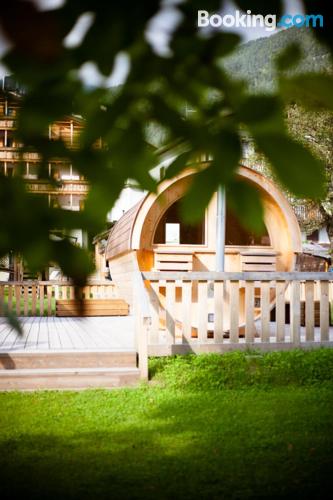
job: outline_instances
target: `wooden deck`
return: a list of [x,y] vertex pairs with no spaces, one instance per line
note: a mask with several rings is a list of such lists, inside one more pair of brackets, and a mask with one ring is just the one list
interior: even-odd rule
[[9,326],[4,318],[0,318],[0,391],[19,390],[72,389],[127,387],[138,385],[140,378],[140,371],[137,365],[137,355],[134,342],[134,322],[133,317],[92,317],[79,318],[49,317],[20,317],[24,332],[23,337]]
[[109,351],[118,350],[135,350],[134,333],[134,317],[89,317],[85,318],[57,317],[23,317],[19,319],[23,325],[24,335],[20,336],[15,330],[8,325],[5,318],[0,318],[0,352],[27,352],[36,351],[40,352],[59,351],[98,351],[105,350]]

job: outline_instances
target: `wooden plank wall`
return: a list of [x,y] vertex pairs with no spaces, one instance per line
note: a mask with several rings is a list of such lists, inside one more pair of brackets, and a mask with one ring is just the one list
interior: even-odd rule
[[132,311],[135,299],[134,288],[134,273],[139,271],[138,261],[136,255],[136,251],[131,251],[115,258],[109,261],[109,267],[111,275],[112,280],[117,287],[118,292],[119,296],[127,302],[130,306],[130,310]]

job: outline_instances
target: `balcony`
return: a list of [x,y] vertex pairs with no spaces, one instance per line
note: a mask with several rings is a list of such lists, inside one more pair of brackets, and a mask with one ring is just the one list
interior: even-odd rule
[[27,152],[23,153],[19,151],[19,149],[15,147],[16,148],[2,147],[0,150],[0,160],[5,161],[9,160],[10,161],[39,161],[41,160],[41,156],[37,153],[33,152]]
[[89,191],[89,183],[86,181],[65,181],[59,186],[55,186],[45,181],[41,180],[37,180],[33,181],[30,179],[26,179],[26,187],[28,191],[41,194],[81,194],[86,195]]
[[0,119],[0,129],[9,129],[16,128],[16,121],[12,119],[6,120],[8,119]]

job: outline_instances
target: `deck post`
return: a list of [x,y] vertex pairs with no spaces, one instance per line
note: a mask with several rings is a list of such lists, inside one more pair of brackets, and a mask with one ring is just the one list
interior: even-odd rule
[[225,186],[219,186],[217,194],[217,204],[216,237],[216,271],[220,272],[224,272],[225,262],[225,238],[226,216],[226,201]]

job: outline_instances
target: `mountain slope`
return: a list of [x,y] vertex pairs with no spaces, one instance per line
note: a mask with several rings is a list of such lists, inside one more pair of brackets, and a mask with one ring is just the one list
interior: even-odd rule
[[257,39],[240,46],[238,50],[224,60],[223,65],[229,74],[235,79],[247,80],[251,91],[264,91],[269,92],[273,91],[276,85],[276,80],[275,59],[290,43],[299,43],[303,54],[302,59],[292,71],[294,73],[316,71],[332,71],[333,66],[328,50],[323,46],[318,43],[311,31],[307,28],[292,28],[282,31],[270,37]]

